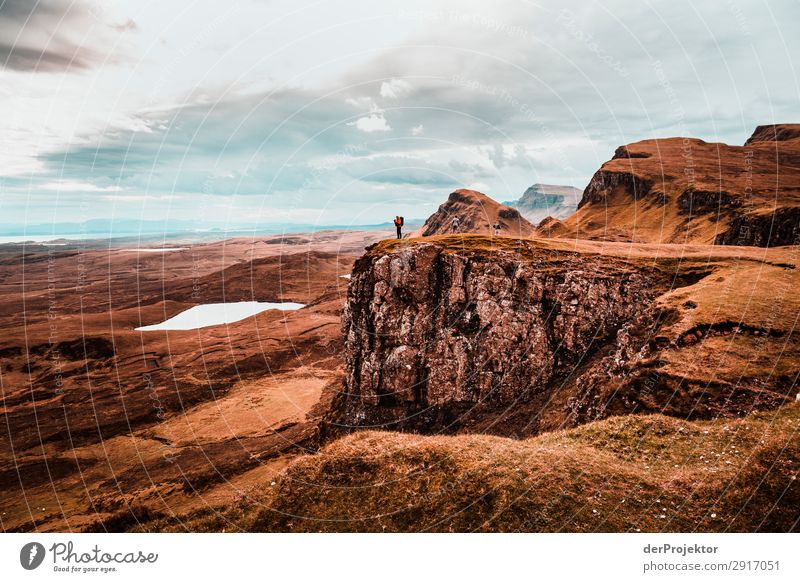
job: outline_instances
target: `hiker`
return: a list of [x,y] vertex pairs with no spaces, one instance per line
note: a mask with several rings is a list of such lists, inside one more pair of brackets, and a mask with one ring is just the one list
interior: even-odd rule
[[496,222],[493,227],[494,229],[494,235],[499,237],[501,226],[499,222]]
[[404,218],[401,216],[396,216],[394,220],[394,225],[396,226],[397,238],[398,239],[402,239],[402,228],[404,224]]
[[455,216],[452,219],[452,227],[454,231],[454,232],[458,232],[460,225],[460,221],[459,217]]

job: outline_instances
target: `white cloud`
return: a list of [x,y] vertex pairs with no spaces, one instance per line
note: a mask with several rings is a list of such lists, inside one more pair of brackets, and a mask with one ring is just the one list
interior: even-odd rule
[[[40,17],[25,23],[24,37],[48,52],[35,72],[25,72],[24,52],[0,70],[0,110],[14,113],[0,116],[0,170],[4,221],[25,218],[30,203],[55,209],[53,191],[59,191],[57,213],[64,220],[82,216],[83,193],[100,193],[90,212],[108,214],[114,200],[156,192],[187,192],[175,207],[189,213],[196,206],[190,192],[206,191],[217,200],[236,193],[230,214],[249,221],[252,208],[264,203],[267,213],[291,206],[301,189],[304,208],[324,207],[345,220],[352,212],[342,196],[359,196],[357,208],[375,222],[394,214],[398,193],[414,193],[416,205],[447,192],[441,183],[447,176],[499,196],[520,195],[534,181],[582,186],[620,144],[652,137],[687,135],[740,144],[758,123],[790,121],[796,107],[796,76],[792,56],[798,52],[800,37],[790,34],[792,9],[776,3],[774,18],[757,5],[658,0],[638,5],[611,0],[602,9],[584,7],[576,0],[563,0],[567,12],[506,0],[461,3],[456,17],[445,0],[394,0],[396,18],[381,2],[373,6],[347,0],[301,8],[290,0],[227,3],[196,0],[189,15],[180,3],[90,2],[99,9],[94,32],[83,43],[83,21],[70,19],[57,35]],[[89,0],[5,1],[0,19],[14,6],[89,6]],[[63,42],[92,49],[75,62]],[[96,42],[110,31],[124,29],[131,18],[137,29],[112,34],[114,43]],[[413,159],[388,161],[414,146]],[[133,213],[132,204],[121,204],[123,212]],[[35,186],[46,181],[49,191]]]
[[347,104],[363,109],[368,109],[371,111],[375,110],[377,106],[372,98],[367,96],[361,96],[359,97],[350,97],[345,100]]
[[398,98],[407,95],[410,91],[412,87],[409,83],[401,79],[393,79],[388,82],[382,82],[380,89],[380,96],[386,98]]
[[368,116],[360,118],[355,122],[350,123],[347,125],[355,125],[356,128],[366,133],[391,131],[391,128],[382,113],[373,113]]
[[39,189],[51,191],[66,192],[117,192],[122,191],[122,188],[118,186],[112,186],[102,187],[91,183],[75,181],[64,180],[62,181],[49,182],[40,186]]
[[108,195],[103,197],[104,200],[118,202],[138,202],[155,200],[156,201],[165,201],[174,200],[182,198],[181,196],[171,195]]

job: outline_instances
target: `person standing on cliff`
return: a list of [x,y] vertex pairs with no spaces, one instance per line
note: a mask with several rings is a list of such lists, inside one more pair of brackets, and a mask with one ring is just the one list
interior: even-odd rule
[[460,221],[459,217],[455,216],[452,219],[452,227],[454,232],[458,232],[460,227]]
[[501,226],[499,222],[496,222],[493,227],[494,229],[494,235],[499,237]]
[[394,225],[396,226],[397,238],[398,239],[402,239],[402,228],[404,224],[404,218],[401,216],[396,216],[394,220]]

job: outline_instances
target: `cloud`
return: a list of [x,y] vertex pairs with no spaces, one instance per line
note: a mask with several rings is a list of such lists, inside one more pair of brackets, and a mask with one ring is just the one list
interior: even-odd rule
[[509,166],[531,167],[532,164],[525,147],[521,144],[502,144],[496,143],[487,149],[487,155],[498,169]]
[[8,69],[26,72],[49,72],[86,70],[106,62],[108,55],[104,47],[115,41],[110,35],[112,27],[119,32],[136,29],[136,23],[130,19],[119,25],[106,25],[101,21],[104,17],[102,5],[93,5],[80,0],[0,0],[0,66]]
[[[210,199],[209,208],[227,204],[233,216],[308,217],[325,207],[326,216],[373,222],[388,212],[418,217],[431,202],[439,203],[452,186],[477,183],[498,200],[517,198],[535,181],[583,186],[618,145],[652,137],[691,135],[714,141],[742,143],[756,124],[791,120],[797,109],[795,62],[800,43],[790,26],[797,19],[798,5],[777,3],[768,10],[744,3],[693,3],[688,0],[658,0],[634,5],[616,0],[588,5],[572,0],[558,4],[465,0],[457,13],[436,0],[404,0],[398,12],[346,1],[290,13],[281,3],[236,3],[238,11],[203,0],[181,19],[183,8],[121,2],[123,15],[113,18],[106,7],[93,15],[87,0],[6,1],[0,11],[0,63],[15,71],[83,71],[82,75],[62,75],[55,93],[51,75],[15,75],[0,91],[0,108],[16,115],[0,117],[0,172],[4,177],[3,213],[14,213],[6,193],[25,203],[46,205],[55,182],[84,185],[60,187],[58,213],[68,212],[70,201],[103,200],[114,186],[152,203],[153,197],[175,195],[175,210],[193,211],[190,201]],[[129,36],[141,44],[136,60],[101,68],[108,47]],[[368,31],[354,24],[379,13]],[[281,23],[267,35],[263,23]]]
[[391,131],[391,128],[382,113],[373,113],[368,116],[359,118],[357,121],[347,124],[349,125],[353,125],[358,129],[366,133]]
[[373,98],[369,96],[360,96],[358,97],[348,97],[345,102],[361,109],[367,109],[372,111],[378,108]]
[[169,201],[182,198],[183,197],[172,194],[165,194],[163,195],[109,195],[103,196],[103,199],[108,201],[132,203],[148,201]]
[[408,95],[410,92],[412,87],[409,83],[401,79],[393,79],[388,82],[382,82],[379,93],[381,97],[392,99],[402,97]]
[[118,186],[99,186],[91,183],[74,181],[57,181],[53,182],[47,182],[37,187],[42,190],[62,192],[117,192],[123,190]]

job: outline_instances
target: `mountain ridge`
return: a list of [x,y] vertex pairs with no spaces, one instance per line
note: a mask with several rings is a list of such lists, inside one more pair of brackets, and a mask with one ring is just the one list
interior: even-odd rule
[[551,223],[538,231],[538,235],[614,241],[684,244],[689,243],[753,246],[779,246],[796,243],[800,221],[800,124],[778,124],[773,126],[759,126],[743,146],[738,146],[680,137],[645,140],[618,147],[612,159],[601,166],[585,189],[576,212],[558,224]]

